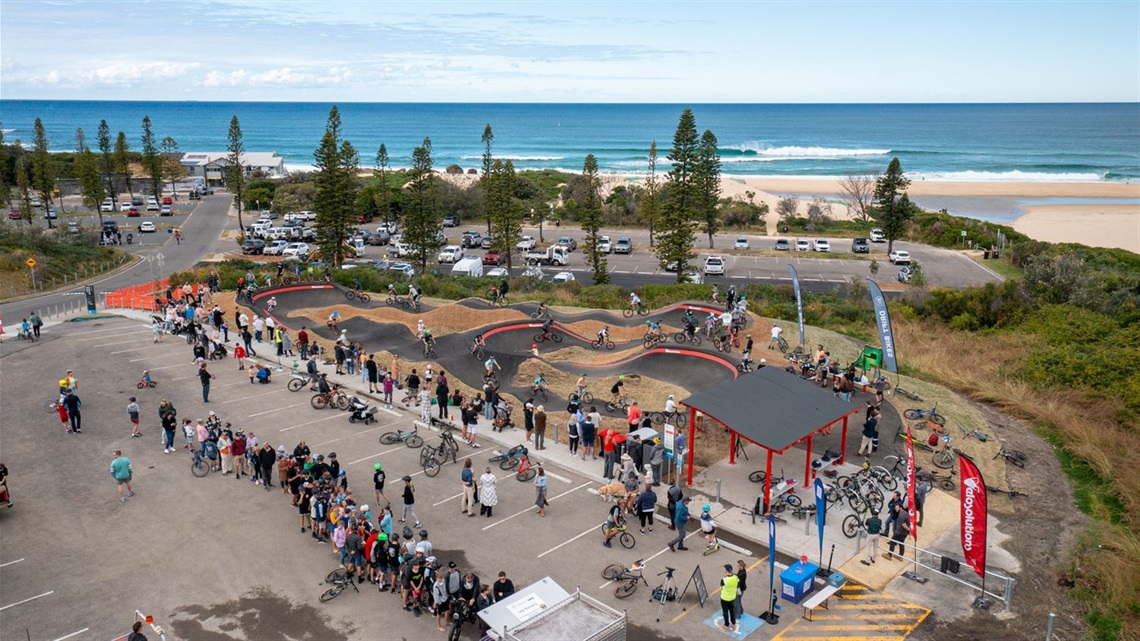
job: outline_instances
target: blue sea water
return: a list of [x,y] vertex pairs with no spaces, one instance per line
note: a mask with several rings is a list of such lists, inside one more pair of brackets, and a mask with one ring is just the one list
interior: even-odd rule
[[[893,156],[899,157],[905,170],[914,179],[981,181],[1134,181],[1140,178],[1140,103],[1092,104],[860,104],[692,105],[700,132],[710,128],[718,138],[725,174],[756,176],[829,176],[882,171]],[[413,148],[430,136],[438,168],[456,163],[465,169],[481,165],[483,127],[489,123],[494,129],[494,153],[523,169],[552,168],[580,171],[585,154],[594,153],[604,173],[644,173],[650,141],[657,140],[662,170],[683,104],[490,104],[340,103],[344,135],[360,151],[362,166],[373,166],[377,148],[384,142],[394,167],[408,166]],[[292,169],[310,166],[331,105],[318,103],[261,103],[0,100],[0,117],[6,140],[30,141],[35,117],[42,118],[52,150],[73,149],[75,129],[82,126],[91,145],[101,119],[107,120],[113,132],[123,131],[138,150],[143,115],[150,115],[157,138],[172,136],[183,151],[224,151],[230,116],[239,116],[247,151],[276,151]]]

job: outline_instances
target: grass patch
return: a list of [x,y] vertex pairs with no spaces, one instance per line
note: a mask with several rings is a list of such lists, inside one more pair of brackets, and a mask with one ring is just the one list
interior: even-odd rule
[[96,233],[67,234],[65,230],[48,231],[40,227],[19,224],[15,225],[0,225],[0,300],[4,300],[31,292],[31,271],[25,262],[30,258],[37,262],[34,270],[37,287],[52,287],[53,278],[57,285],[63,286],[65,277],[69,283],[100,272],[105,267],[111,270],[129,257],[115,248],[99,246]]
[[984,260],[982,254],[976,253],[968,253],[967,255],[973,260],[981,265],[990,269],[994,272],[1006,279],[1021,279],[1024,274],[1024,269],[1013,265],[1007,258],[1001,258],[997,260]]

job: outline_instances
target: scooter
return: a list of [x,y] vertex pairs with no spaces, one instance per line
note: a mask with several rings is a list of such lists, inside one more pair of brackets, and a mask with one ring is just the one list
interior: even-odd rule
[[378,411],[378,407],[370,407],[356,397],[351,397],[349,401],[349,409],[351,412],[349,419],[350,423],[354,423],[358,421],[363,421],[365,425],[375,422],[375,416]]

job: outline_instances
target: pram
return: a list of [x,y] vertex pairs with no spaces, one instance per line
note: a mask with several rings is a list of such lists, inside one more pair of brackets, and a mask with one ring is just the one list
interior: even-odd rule
[[504,402],[494,405],[493,425],[492,430],[500,432],[507,428],[514,428],[515,426],[511,419],[512,407]]
[[363,421],[366,425],[376,421],[375,416],[379,408],[369,406],[358,398],[354,396],[349,399],[349,409],[351,413],[349,417],[349,422],[354,423],[358,421]]
[[223,343],[214,343],[214,348],[209,357],[212,360],[225,360],[228,356],[228,351]]

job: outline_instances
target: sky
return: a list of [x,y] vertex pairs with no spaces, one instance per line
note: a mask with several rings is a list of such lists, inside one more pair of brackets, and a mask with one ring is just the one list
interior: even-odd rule
[[0,98],[9,99],[430,102],[894,103],[899,102],[1140,102],[1140,2],[922,2],[706,2],[630,1],[504,2],[256,1],[252,0],[132,1],[0,0]]

